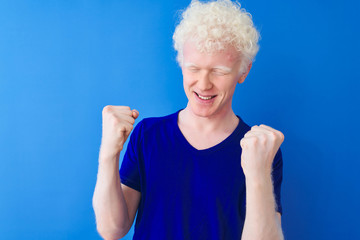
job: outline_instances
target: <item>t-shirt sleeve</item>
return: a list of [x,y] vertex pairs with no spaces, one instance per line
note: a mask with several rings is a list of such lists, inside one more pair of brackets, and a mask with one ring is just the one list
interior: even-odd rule
[[141,136],[142,120],[136,126],[132,132],[129,141],[119,172],[121,181],[121,183],[138,191],[141,192],[141,185],[140,168],[140,164],[142,156],[141,149]]
[[273,162],[272,177],[273,182],[276,207],[276,211],[280,213],[282,215],[281,193],[281,188],[283,176],[283,162],[281,149],[279,147],[279,149],[276,155]]

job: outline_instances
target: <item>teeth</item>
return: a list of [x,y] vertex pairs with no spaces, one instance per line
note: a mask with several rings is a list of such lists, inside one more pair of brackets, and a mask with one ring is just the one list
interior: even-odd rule
[[209,97],[204,97],[198,94],[199,98],[200,98],[204,100],[208,100],[212,98],[211,96]]

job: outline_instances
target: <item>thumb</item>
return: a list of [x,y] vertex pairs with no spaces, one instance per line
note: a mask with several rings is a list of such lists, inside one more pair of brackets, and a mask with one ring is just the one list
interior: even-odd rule
[[244,139],[243,137],[240,141],[240,145],[243,150],[246,146],[246,144]]
[[133,109],[132,112],[132,117],[135,119],[137,119],[139,115],[139,112],[135,109]]

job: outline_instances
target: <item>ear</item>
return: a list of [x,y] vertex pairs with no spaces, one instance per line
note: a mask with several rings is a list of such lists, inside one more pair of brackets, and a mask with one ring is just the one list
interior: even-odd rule
[[246,72],[241,74],[239,77],[238,82],[239,84],[243,83],[249,72],[252,66],[252,62],[251,61],[247,68]]

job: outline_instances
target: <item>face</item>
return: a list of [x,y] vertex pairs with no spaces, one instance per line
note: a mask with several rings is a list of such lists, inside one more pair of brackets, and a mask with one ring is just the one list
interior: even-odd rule
[[[183,51],[183,62],[181,68],[182,68],[184,89],[188,99],[188,106],[193,113],[198,116],[211,118],[215,116],[224,116],[230,111],[232,111],[231,105],[232,103],[232,99],[237,83],[242,83],[246,78],[248,71],[244,74],[239,74],[241,59],[232,46],[227,47],[224,51],[214,53],[210,55],[206,53],[202,53],[197,50],[195,43],[191,41],[187,41],[184,46]],[[250,71],[251,64],[248,69]]]

